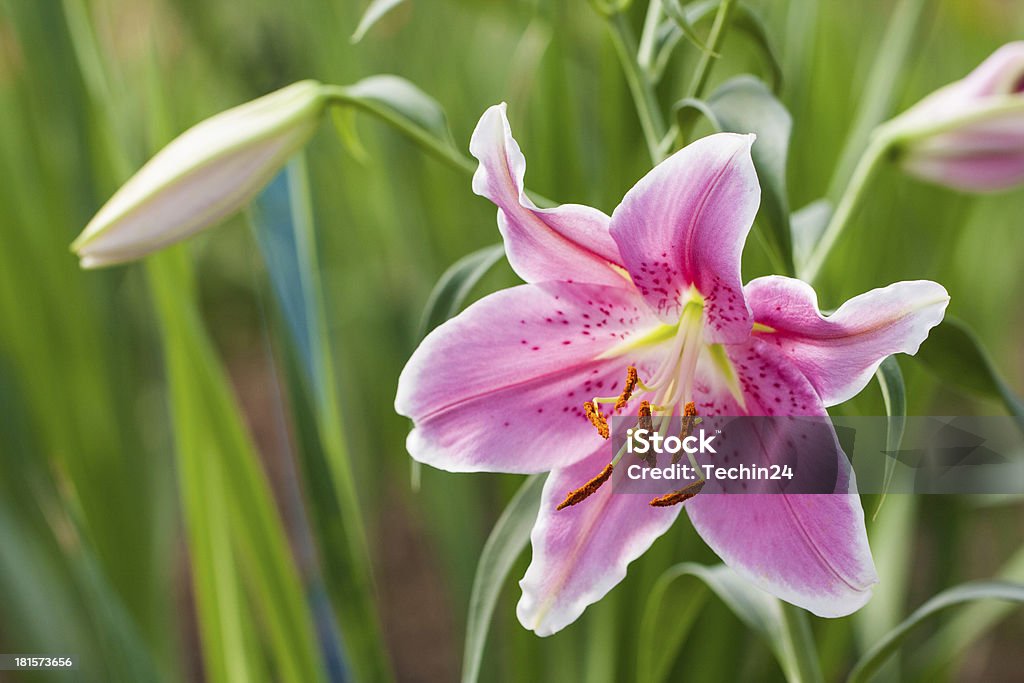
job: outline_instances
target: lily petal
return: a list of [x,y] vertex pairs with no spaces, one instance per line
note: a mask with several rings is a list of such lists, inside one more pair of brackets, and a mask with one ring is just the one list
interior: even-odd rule
[[995,96],[1021,93],[1024,83],[1024,41],[1014,41],[1000,47],[961,81],[955,84],[962,88],[963,95],[977,97]]
[[[868,544],[862,508],[857,494],[701,494],[687,502],[687,511],[696,531],[724,562],[744,578],[777,597],[824,617],[840,617],[861,608],[871,597],[871,587],[877,579]],[[700,414],[745,415],[827,415],[813,387],[776,348],[753,338],[746,344],[728,347],[728,355],[745,395],[741,406],[723,384],[705,373],[699,386],[704,396],[697,407]]]
[[759,206],[760,190],[750,151],[755,136],[720,133],[697,140],[654,168],[627,193],[611,219],[611,234],[618,245],[626,267],[638,289],[667,322],[677,320],[681,304],[692,284],[705,299],[707,338],[712,342],[740,342],[750,334],[751,324],[750,310],[744,300],[740,270],[741,252]]
[[555,510],[567,492],[580,486],[601,471],[613,455],[607,445],[572,466],[552,472],[545,483],[539,515],[531,535],[533,557],[530,566],[520,583],[522,594],[516,612],[522,625],[540,636],[551,635],[575,621],[590,604],[598,601],[626,576],[628,564],[645,552],[658,537],[665,533],[676,519],[682,506],[655,508],[648,506],[650,496],[614,492],[610,481],[579,505]]
[[878,581],[868,545],[860,499],[856,494],[751,494],[745,495],[712,494],[697,496],[687,503],[689,516],[697,532],[725,563],[743,577],[775,596],[822,617],[841,617],[856,611],[871,598],[871,586]]
[[853,297],[827,318],[821,314],[813,288],[803,281],[779,276],[769,276],[752,280],[746,287],[746,295],[757,322],[772,328],[773,332],[755,331],[756,336],[777,346],[808,379],[826,406],[841,403],[853,397],[864,388],[883,359],[894,353],[914,354],[927,336],[930,329],[942,321],[949,299],[947,291],[939,284],[925,280],[900,282]]
[[420,462],[451,471],[484,471],[532,473],[568,465],[592,451],[597,434],[583,413],[582,404],[597,395],[616,395],[623,385],[627,366],[633,364],[651,373],[654,347],[607,359],[601,355],[622,342],[660,323],[633,289],[556,282],[519,286],[489,295],[430,333],[414,353],[400,376],[395,410],[415,422],[406,444],[411,455]]
[[524,193],[525,158],[512,134],[506,115],[506,105],[502,103],[489,108],[480,119],[471,139],[470,152],[480,163],[472,181],[473,192],[489,199],[498,206],[498,225],[504,240],[509,262],[517,274],[526,282],[571,281],[603,284],[622,287],[629,283],[622,274],[618,249],[609,234],[609,218],[599,210],[583,205],[566,204],[550,209],[539,209]]

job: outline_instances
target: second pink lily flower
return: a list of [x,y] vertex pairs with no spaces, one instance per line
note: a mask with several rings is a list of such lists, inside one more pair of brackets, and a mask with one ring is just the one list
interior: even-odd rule
[[[753,135],[717,134],[696,141],[654,168],[628,192],[612,216],[579,204],[539,210],[523,192],[525,160],[511,133],[503,104],[490,108],[480,120],[469,148],[480,163],[472,188],[498,205],[498,222],[511,266],[528,283],[487,296],[432,332],[414,353],[400,377],[395,408],[415,422],[407,447],[416,460],[449,471],[550,472],[532,538],[533,560],[521,583],[520,622],[542,636],[566,627],[624,578],[628,565],[670,528],[684,506],[650,507],[648,496],[617,494],[607,485],[576,506],[555,510],[567,492],[584,484],[608,464],[610,448],[584,415],[583,403],[598,395],[616,395],[634,366],[645,388],[634,392],[629,409],[648,399],[661,414],[679,414],[691,400],[700,415],[826,415],[826,408],[857,395],[886,355],[914,352],[943,316],[949,299],[944,287],[929,281],[900,282],[853,298],[828,317],[821,315],[813,288],[801,281],[774,275],[742,284],[739,258],[759,205],[760,189],[750,155]],[[868,600],[876,577],[857,494],[826,495],[698,495],[684,504],[692,525],[713,550],[739,574],[775,596],[823,616],[836,617],[855,611]]]

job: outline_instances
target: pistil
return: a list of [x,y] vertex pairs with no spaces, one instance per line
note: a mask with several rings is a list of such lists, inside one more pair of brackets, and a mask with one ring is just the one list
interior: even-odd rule
[[[618,396],[603,397],[597,396],[583,404],[585,415],[604,440],[610,438],[610,430],[606,416],[601,413],[601,404],[611,404],[613,414],[626,407],[637,389],[653,395],[653,401],[642,400],[638,413],[637,427],[653,432],[655,428],[655,414],[659,417],[657,431],[664,431],[681,402],[687,400],[682,409],[682,430],[687,436],[698,421],[695,405],[691,399],[696,366],[703,346],[703,301],[696,295],[685,305],[675,332],[669,352],[647,384],[641,380],[636,367],[628,366],[624,388]],[[560,509],[578,504],[596,492],[612,475],[615,466],[624,455],[627,444],[623,444],[610,463],[597,475],[580,487],[570,492],[556,509]],[[661,507],[678,504],[696,495],[705,483],[701,480],[678,491],[656,498],[650,502],[650,506]],[[648,465],[656,466],[656,460],[650,458]]]

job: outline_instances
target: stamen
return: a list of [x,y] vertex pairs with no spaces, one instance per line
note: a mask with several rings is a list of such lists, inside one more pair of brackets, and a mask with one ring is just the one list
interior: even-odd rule
[[[691,436],[696,425],[700,420],[697,415],[695,403],[692,401],[685,403],[680,432],[680,439]],[[681,451],[674,454],[671,462],[676,465],[681,459],[683,454]]]
[[683,436],[690,436],[692,433],[694,428],[698,422],[695,418],[698,417],[694,401],[690,401],[685,404],[684,409],[681,431]]
[[[650,403],[646,400],[641,403],[639,410],[637,428],[653,432],[654,428]],[[650,467],[655,467],[657,464],[657,456],[651,448],[645,455],[638,456]]]
[[630,366],[627,369],[627,378],[622,393],[616,401],[614,407],[615,412],[625,408],[632,395],[632,393],[636,387],[638,382],[638,373],[636,367]]
[[586,401],[583,405],[586,416],[596,429],[602,438],[608,439],[610,435],[609,427],[606,418],[600,412],[599,408],[591,401]]
[[653,423],[651,405],[647,400],[641,402],[638,414],[638,426],[640,429],[644,429],[650,432],[653,431]]
[[683,488],[665,495],[656,498],[650,501],[649,505],[653,507],[668,507],[680,504],[700,493],[705,484],[705,480],[702,479]]
[[563,502],[558,505],[556,509],[561,510],[567,507],[576,505],[590,496],[598,490],[604,482],[608,480],[613,473],[614,465],[609,463],[598,475],[579,488],[569,492]]

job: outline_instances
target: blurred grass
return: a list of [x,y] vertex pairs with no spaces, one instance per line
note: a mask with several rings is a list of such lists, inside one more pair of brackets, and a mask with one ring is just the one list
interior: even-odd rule
[[[88,659],[90,680],[149,680],[153,671],[170,680],[197,676],[195,638],[154,315],[138,265],[91,274],[79,271],[66,246],[114,188],[115,165],[100,114],[88,104],[60,1],[0,0],[0,207],[0,540],[0,652],[75,651]],[[231,105],[302,77],[343,84],[374,73],[396,73],[414,82],[445,105],[455,138],[464,149],[477,116],[493,102],[508,100],[512,125],[528,159],[528,184],[546,196],[610,209],[647,167],[646,149],[604,28],[584,0],[520,2],[452,0],[406,3],[375,27],[358,47],[348,44],[363,3],[253,0],[99,0],[89,5],[108,67],[119,140],[136,164],[144,158],[154,108],[174,131]],[[383,622],[399,680],[448,680],[457,675],[469,588],[486,535],[519,481],[514,477],[424,472],[421,493],[409,492],[404,420],[392,413],[395,379],[415,343],[420,314],[434,280],[457,258],[496,241],[493,205],[471,194],[468,178],[434,161],[374,122],[361,117],[358,126],[371,163],[354,160],[325,125],[309,151],[311,185],[340,402],[376,569]],[[1019,264],[1024,192],[985,198],[960,197],[887,171],[876,181],[869,203],[844,235],[820,282],[823,306],[897,279],[936,278],[952,293],[951,311],[978,330],[1012,386],[1024,389],[1022,274]],[[795,116],[788,185],[794,209],[823,195],[854,117],[892,2],[761,2],[753,3],[765,18],[786,70],[782,99]],[[632,675],[639,602],[662,569],[677,561],[715,559],[683,521],[634,566],[612,600],[588,611],[577,625],[545,641],[523,632],[514,619],[515,581],[504,588],[484,663],[485,681]],[[262,387],[252,401],[271,405],[272,358],[241,364],[264,339],[265,274],[253,267],[251,237],[239,219],[194,243],[204,319],[237,385]],[[903,600],[909,608],[952,582],[992,575],[1021,543],[1021,507],[978,510],[961,500],[923,499],[914,536],[902,549],[915,556]],[[968,71],[997,45],[1024,34],[1024,9],[1006,0],[928,2],[896,99],[899,108]],[[723,607],[707,607],[676,668],[690,678],[757,680],[776,675],[769,655]],[[999,410],[955,393],[908,360],[904,367],[911,415]],[[815,623],[828,677],[849,668],[854,640],[849,621]],[[709,90],[736,72],[761,72],[755,50],[730,34]],[[1006,643],[1024,632],[1019,618],[990,639],[990,654],[967,660],[968,670],[995,681]],[[683,91],[698,52],[683,45],[660,91],[666,102]],[[745,255],[745,278],[767,273],[767,261],[753,240]],[[871,387],[844,411],[879,414],[882,400]],[[507,266],[500,266],[478,287],[479,294],[515,282]],[[289,456],[277,443],[256,439],[268,463]],[[615,643],[615,660],[603,662],[594,642]]]

